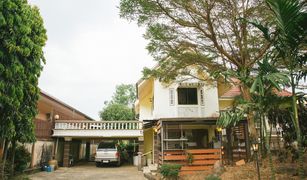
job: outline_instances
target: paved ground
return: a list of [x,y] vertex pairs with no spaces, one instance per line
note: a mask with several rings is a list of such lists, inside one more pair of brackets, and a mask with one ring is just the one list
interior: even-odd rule
[[53,172],[41,172],[30,175],[28,176],[32,180],[58,180],[56,179],[63,180],[89,180],[93,179],[98,180],[118,180],[122,179],[129,180],[145,180],[145,179],[142,172],[137,170],[137,167],[128,165],[122,165],[121,167],[107,166],[97,168],[94,163],[86,163],[88,164],[80,165],[68,168],[64,168],[62,167],[57,170]]

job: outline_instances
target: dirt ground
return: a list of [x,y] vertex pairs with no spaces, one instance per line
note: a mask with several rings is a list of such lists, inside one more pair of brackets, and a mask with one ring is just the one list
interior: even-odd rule
[[116,180],[120,179],[131,180],[145,180],[145,179],[142,172],[137,170],[137,167],[129,165],[123,165],[120,167],[109,166],[105,166],[97,168],[94,163],[87,163],[85,164],[76,166],[68,168],[64,168],[62,167],[57,170],[53,172],[41,172],[33,174],[28,176],[31,180],[88,180],[92,179],[99,180]]
[[[258,179],[255,162],[251,162],[241,166],[226,167],[226,172],[225,172],[219,177],[223,180],[227,180],[229,179],[236,180],[256,180]],[[276,179],[279,180],[297,180],[299,179],[297,171],[297,163],[285,162],[287,163],[281,163],[274,159],[273,162],[276,174]],[[262,165],[260,169],[260,177],[265,180],[270,178],[270,169],[268,159],[267,159],[265,160],[264,160]],[[304,167],[307,171],[307,168],[306,163]]]
[[[226,166],[225,168],[225,172],[219,176],[223,180],[256,180],[258,179],[255,162],[251,162],[240,166]],[[289,161],[285,163],[281,163],[276,160],[276,158],[274,158],[274,166],[276,173],[276,179],[279,180],[297,180],[299,179],[297,171],[297,163],[291,163],[291,161]],[[181,180],[204,180],[206,176],[207,176],[214,173],[213,171],[207,171],[205,172],[197,173],[192,175],[184,176],[180,177]],[[260,169],[260,174],[261,180],[269,180],[270,178],[270,170],[269,166],[268,159],[266,159],[261,163],[263,163]],[[307,180],[307,161],[305,161],[304,170],[305,168],[306,180]]]

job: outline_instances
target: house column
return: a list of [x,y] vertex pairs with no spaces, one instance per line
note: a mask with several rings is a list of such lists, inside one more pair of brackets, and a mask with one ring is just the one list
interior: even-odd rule
[[158,134],[159,133],[154,132],[154,145],[153,150],[154,158],[153,160],[155,164],[159,164],[159,160],[160,146],[160,138]]
[[70,161],[69,163],[70,159],[69,157],[70,153],[71,144],[72,138],[70,137],[64,137],[64,147],[63,162],[63,166],[65,167],[69,167],[70,165]]
[[32,143],[31,156],[31,161],[30,166],[32,169],[35,165],[35,161],[36,159],[35,154],[36,156],[35,151],[35,143],[36,142]]
[[138,140],[139,147],[138,148],[138,170],[141,171],[143,166],[143,158],[145,158],[141,155],[144,153],[144,137],[139,137]]

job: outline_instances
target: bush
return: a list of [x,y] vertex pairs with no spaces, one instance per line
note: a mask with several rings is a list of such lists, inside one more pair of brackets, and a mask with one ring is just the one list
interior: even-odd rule
[[[28,169],[28,166],[31,160],[31,154],[26,150],[24,146],[18,145],[16,148],[15,154],[15,158],[14,162],[15,160],[14,166],[15,164],[15,171],[18,172],[23,172],[27,167]],[[9,156],[12,156],[11,151],[11,149],[10,148]],[[10,157],[9,157],[10,159],[12,158]]]
[[214,175],[210,174],[212,175],[208,175],[205,179],[206,180],[221,180],[218,176]]
[[168,179],[173,179],[178,177],[181,166],[182,165],[176,164],[163,164],[160,168],[160,172],[163,176],[164,177]]
[[4,178],[4,180],[8,179],[8,178],[10,174],[11,163],[8,161],[7,160],[5,165],[4,172],[4,176],[2,173],[3,163],[0,159],[0,180],[3,176]]

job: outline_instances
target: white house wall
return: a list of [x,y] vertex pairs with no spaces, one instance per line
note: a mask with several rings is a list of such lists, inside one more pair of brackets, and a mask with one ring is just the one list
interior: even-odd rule
[[170,106],[169,91],[170,88],[174,88],[175,87],[174,85],[167,87],[163,86],[158,80],[155,80],[154,83],[154,107],[153,118],[157,119],[158,118],[163,118],[176,117],[176,111],[175,106]]
[[205,117],[212,117],[217,116],[218,110],[219,112],[218,95],[218,91],[216,86],[206,86],[208,87],[204,87],[204,97],[205,101],[204,108],[204,113]]
[[[165,86],[156,79],[154,82],[154,109],[152,113],[152,119],[166,118],[187,117],[211,117],[216,116],[219,109],[218,102],[218,94],[216,86],[205,85],[198,88],[198,105],[178,105],[178,100],[177,89],[179,85],[178,83],[170,84],[172,85]],[[175,100],[173,105],[170,104],[170,89],[174,89],[174,98]],[[200,96],[200,89],[203,89],[204,100],[204,104],[201,105]],[[146,116],[150,114],[148,111],[144,111]],[[141,110],[140,117],[143,117]],[[142,104],[140,104],[140,109],[142,109]]]

